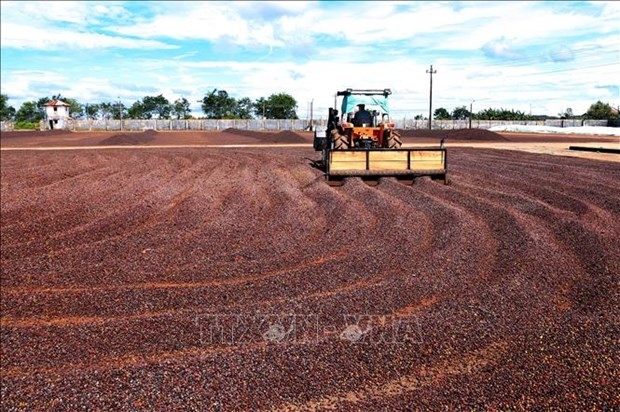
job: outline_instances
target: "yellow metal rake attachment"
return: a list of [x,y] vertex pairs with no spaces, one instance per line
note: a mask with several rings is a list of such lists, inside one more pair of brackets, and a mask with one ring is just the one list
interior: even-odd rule
[[326,177],[328,181],[338,181],[345,177],[359,176],[367,179],[393,176],[401,179],[406,178],[414,178],[420,176],[430,176],[435,179],[441,179],[447,182],[447,152],[445,148],[417,148],[413,149],[403,149],[339,150],[330,151],[328,161]]

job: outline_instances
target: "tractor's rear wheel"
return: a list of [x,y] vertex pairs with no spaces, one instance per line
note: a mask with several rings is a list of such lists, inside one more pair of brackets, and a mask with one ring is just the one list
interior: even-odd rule
[[332,138],[333,142],[333,146],[334,150],[345,150],[349,148],[346,136],[339,134],[335,133]]
[[400,136],[394,129],[387,134],[387,147],[391,149],[397,149],[401,147],[402,145],[402,141]]

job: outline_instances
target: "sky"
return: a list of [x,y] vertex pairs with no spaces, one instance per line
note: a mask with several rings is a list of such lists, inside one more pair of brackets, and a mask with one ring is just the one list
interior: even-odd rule
[[419,115],[428,116],[432,73],[432,110],[442,107],[450,111],[464,105],[475,113],[488,108],[516,110],[529,114],[556,116],[570,108],[576,114],[584,113],[597,101],[620,107],[620,2],[543,1],[407,2],[375,1],[273,1],[192,1],[188,2],[166,1],[73,1],[51,2],[1,1],[0,17],[0,90],[17,110],[23,102],[60,94],[85,104],[122,101],[127,107],[146,96],[164,95],[171,102],[184,96],[191,104],[192,115],[201,116],[200,100],[214,89],[223,90],[236,99],[248,97],[252,100],[278,93],[288,93],[296,99],[298,117],[305,118],[325,118],[338,89],[391,89],[390,104],[392,116],[409,118]]

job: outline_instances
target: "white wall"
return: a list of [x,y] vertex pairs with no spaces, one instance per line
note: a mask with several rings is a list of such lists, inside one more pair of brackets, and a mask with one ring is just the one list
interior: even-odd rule
[[46,106],[46,115],[48,119],[63,119],[69,117],[69,107],[65,106]]

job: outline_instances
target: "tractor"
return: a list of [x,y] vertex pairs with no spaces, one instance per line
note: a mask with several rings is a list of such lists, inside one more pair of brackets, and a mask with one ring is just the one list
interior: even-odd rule
[[326,130],[315,130],[313,148],[322,152],[322,159],[318,162],[329,185],[336,186],[342,185],[345,177],[360,177],[369,185],[376,185],[381,177],[394,177],[403,182],[413,183],[416,176],[429,176],[433,179],[440,179],[447,184],[447,152],[442,141],[438,147],[403,148],[401,137],[390,117],[388,98],[391,93],[390,89],[349,89],[336,92],[334,106],[338,107],[338,99],[341,99],[341,112],[334,108],[329,108]]

